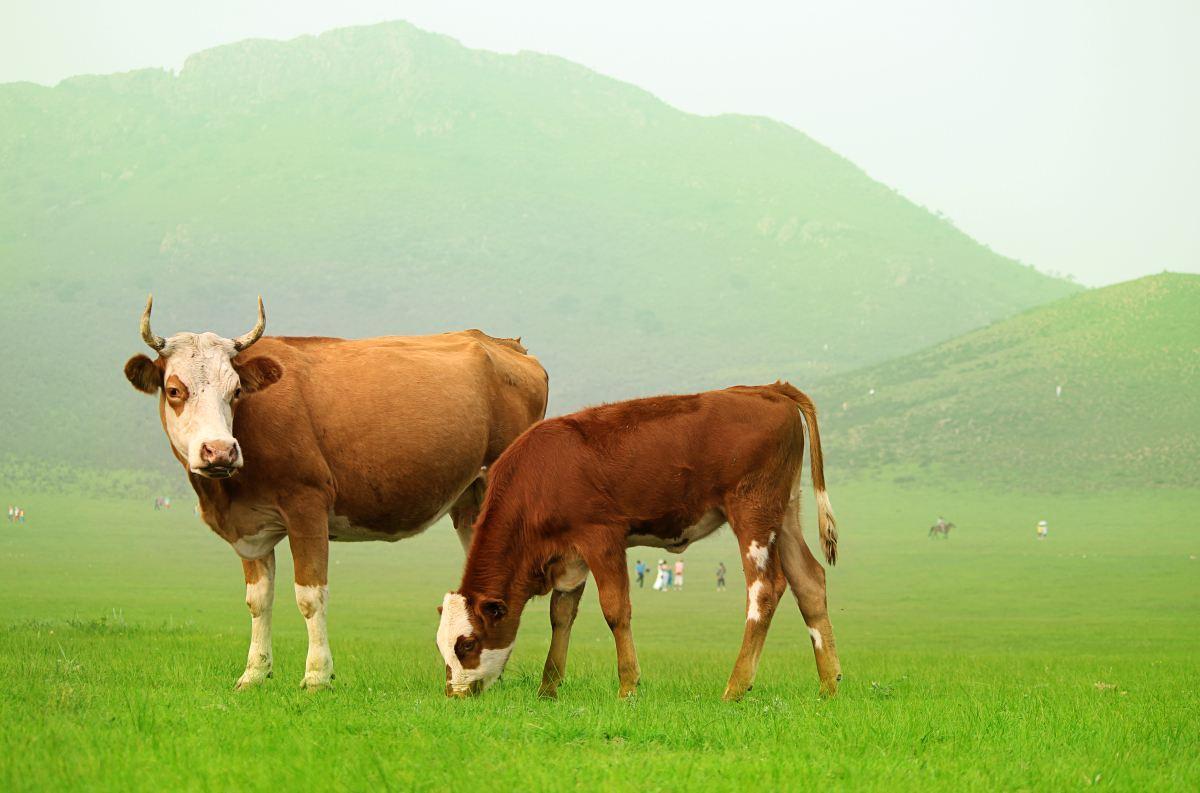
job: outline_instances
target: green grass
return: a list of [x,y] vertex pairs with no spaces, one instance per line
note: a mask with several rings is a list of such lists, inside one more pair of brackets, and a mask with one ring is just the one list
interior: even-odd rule
[[[1200,784],[1200,620],[1200,493],[1171,492],[1049,498],[962,492],[916,492],[865,483],[833,490],[843,530],[843,563],[830,574],[831,606],[846,678],[837,699],[820,700],[808,638],[791,602],[777,617],[754,690],[738,705],[719,701],[738,646],[744,613],[742,591],[713,592],[711,570],[719,558],[734,568],[735,546],[727,530],[692,549],[685,593],[634,592],[635,627],[644,684],[635,702],[617,701],[614,649],[590,588],[577,622],[568,675],[556,703],[534,698],[549,633],[544,602],[531,604],[506,678],[479,701],[446,701],[433,637],[440,594],[455,582],[462,551],[446,525],[398,545],[339,545],[333,549],[331,631],[337,674],[335,690],[311,694],[298,691],[304,656],[303,624],[293,605],[284,553],[276,605],[275,678],[258,691],[234,693],[249,637],[239,565],[229,549],[193,518],[185,501],[166,514],[139,503],[25,499],[31,522],[19,527],[0,523],[0,725],[1,789],[447,789],[451,786],[541,790],[596,786],[644,791],[694,789],[1071,789],[1095,785],[1127,790],[1194,789]],[[928,540],[924,532],[939,510],[960,525],[949,541]],[[1034,522],[1049,519],[1050,539],[1035,541]]]

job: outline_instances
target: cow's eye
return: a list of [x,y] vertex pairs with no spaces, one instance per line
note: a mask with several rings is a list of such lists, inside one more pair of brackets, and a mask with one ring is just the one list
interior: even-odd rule
[[242,395],[242,391],[241,387],[237,387],[239,388],[236,388],[234,393],[232,398],[236,399],[240,398]]
[[173,387],[169,387],[167,390],[167,394],[168,398],[173,399],[179,399],[181,395],[180,389]]
[[471,639],[466,640],[462,641],[460,646],[463,653],[469,653],[473,651],[475,647],[475,641]]

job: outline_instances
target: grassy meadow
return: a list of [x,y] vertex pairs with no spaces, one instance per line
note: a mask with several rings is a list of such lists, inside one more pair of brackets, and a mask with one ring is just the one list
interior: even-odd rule
[[[820,700],[809,641],[791,598],[777,616],[754,690],[737,705],[719,700],[740,640],[744,603],[733,538],[727,530],[689,550],[684,592],[634,591],[634,626],[644,675],[636,700],[618,702],[614,650],[590,586],[576,626],[568,676],[555,703],[535,699],[549,633],[545,601],[531,604],[507,676],[479,701],[447,701],[442,694],[442,666],[433,642],[441,594],[456,583],[462,552],[446,523],[401,544],[336,545],[332,553],[330,627],[337,677],[333,691],[298,691],[305,651],[304,625],[294,606],[286,545],[281,547],[275,614],[275,677],[259,690],[235,693],[250,634],[239,564],[231,551],[192,515],[190,500],[158,513],[147,503],[27,498],[27,524],[0,524],[0,789],[473,789],[566,789],[585,786],[635,790],[752,789],[1196,789],[1200,780],[1200,493],[1165,491],[1047,497],[966,491],[936,492],[867,482],[837,486],[831,490],[842,528],[842,563],[830,573],[831,610],[846,678],[837,699]],[[947,541],[927,539],[927,528],[940,511],[960,526]],[[714,592],[712,570],[720,559],[732,568],[729,592]],[[1049,540],[1034,539],[1034,525],[1043,516],[1051,523]],[[658,551],[633,549],[629,558],[656,559]]]

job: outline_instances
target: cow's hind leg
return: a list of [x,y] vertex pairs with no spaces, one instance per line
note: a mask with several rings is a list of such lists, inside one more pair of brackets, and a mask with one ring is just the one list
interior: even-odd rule
[[274,593],[275,557],[273,549],[263,558],[256,560],[242,560],[246,584],[246,602],[252,618],[251,639],[245,670],[236,683],[236,688],[240,690],[252,687],[261,683],[272,675],[272,650],[271,627]]
[[830,697],[836,693],[842,674],[827,606],[825,570],[810,551],[801,534],[799,515],[799,502],[797,498],[789,506],[779,544],[783,571],[797,601],[812,641],[822,693]]
[[568,647],[572,627],[577,615],[579,603],[586,585],[581,583],[576,589],[564,592],[555,589],[551,594],[550,607],[550,617],[552,628],[552,635],[550,647],[545,664],[542,681],[539,690],[539,696],[545,698],[556,698],[558,686],[565,674]]
[[602,612],[613,634],[617,653],[619,682],[619,697],[624,698],[636,693],[640,679],[640,671],[631,630],[631,604],[629,596],[629,577],[627,572],[624,539],[625,531],[622,527],[619,534],[614,533],[614,545],[591,556],[585,556],[585,560],[596,582]]
[[451,508],[450,513],[455,529],[465,552],[469,550],[474,523],[481,508],[486,491],[486,474],[482,471],[478,478],[473,481],[460,496]]
[[752,688],[761,654],[774,612],[786,586],[781,570],[777,547],[779,518],[769,510],[753,505],[731,505],[727,510],[731,525],[739,543],[742,564],[747,584],[747,614],[742,645],[723,696],[725,700],[736,701]]

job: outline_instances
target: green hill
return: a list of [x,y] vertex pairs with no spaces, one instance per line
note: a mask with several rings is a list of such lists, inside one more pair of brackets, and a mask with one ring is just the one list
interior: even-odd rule
[[480,327],[496,335],[521,336],[551,371],[552,412],[602,399],[787,377],[802,380],[889,359],[1072,292],[1076,287],[999,256],[793,128],[762,118],[686,115],[641,90],[554,57],[530,53],[502,55],[465,48],[448,38],[395,22],[282,42],[249,40],[197,54],[177,73],[155,70],[69,79],[52,88],[23,84],[0,85],[0,333],[8,340],[0,396],[7,454],[99,466],[170,465],[151,406],[121,381],[120,364],[140,348],[135,321],[148,291],[157,295],[156,329],[241,332],[253,321],[255,295],[266,296],[270,332],[354,336]]
[[814,392],[824,410],[825,449],[831,465],[858,471],[891,471],[902,480],[948,477],[1037,490],[1073,490],[1161,486],[1198,487],[1200,477],[1200,275],[1163,274],[1084,293],[1030,311],[913,355],[830,380]]

